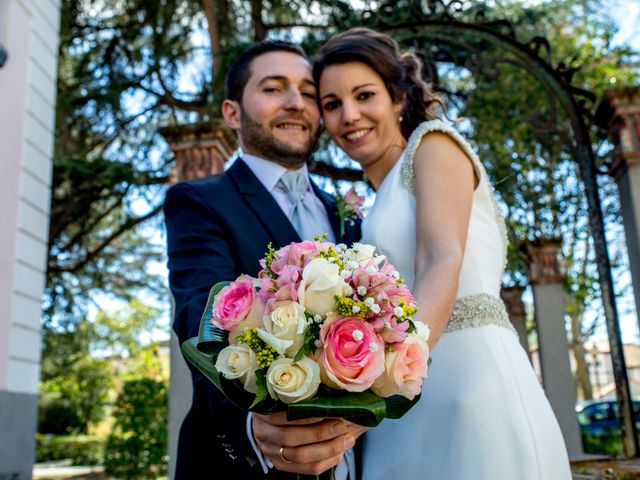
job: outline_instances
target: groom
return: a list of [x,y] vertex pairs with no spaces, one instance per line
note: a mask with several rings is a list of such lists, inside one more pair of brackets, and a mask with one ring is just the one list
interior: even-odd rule
[[[320,118],[310,66],[301,48],[285,42],[265,42],[251,47],[239,56],[227,75],[222,113],[226,124],[237,132],[243,155],[225,173],[176,185],[168,191],[165,203],[165,216],[167,231],[169,280],[176,307],[173,327],[181,342],[196,335],[210,287],[219,281],[235,279],[242,272],[256,277],[260,260],[271,242],[275,249],[326,232],[332,241],[351,243],[359,238],[359,225],[348,227],[344,236],[340,238],[335,200],[310,181],[305,163],[317,144]],[[192,406],[185,419],[180,433],[176,473],[176,480],[196,480],[215,477],[216,472],[224,472],[227,478],[281,478],[280,471],[314,474],[333,466],[364,429],[343,420],[330,419],[288,422],[282,413],[268,416],[250,415],[234,406],[201,374],[192,369],[194,392]]]

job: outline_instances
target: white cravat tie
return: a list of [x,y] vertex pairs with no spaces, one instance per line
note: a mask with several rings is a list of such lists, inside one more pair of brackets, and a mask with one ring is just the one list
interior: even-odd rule
[[315,236],[322,234],[321,227],[314,212],[310,207],[309,202],[311,199],[306,197],[309,192],[309,185],[307,177],[303,170],[289,170],[283,174],[278,183],[279,187],[287,194],[292,206],[290,216],[290,220],[295,229],[300,236],[302,240],[313,240]]

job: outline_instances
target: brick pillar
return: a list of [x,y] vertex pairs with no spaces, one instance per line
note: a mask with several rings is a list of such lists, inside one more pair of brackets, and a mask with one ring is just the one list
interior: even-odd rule
[[175,158],[175,164],[172,169],[169,181],[171,185],[179,182],[212,175],[223,171],[225,163],[237,147],[235,135],[219,118],[211,121],[162,128],[158,131],[165,137]]
[[565,293],[563,284],[564,270],[558,256],[562,243],[562,239],[540,239],[533,242],[525,242],[524,247],[528,257],[528,276],[533,290],[536,326],[539,343],[540,362],[545,392],[560,425],[569,455],[575,458],[583,454],[580,432],[575,412],[576,394],[569,356],[569,347],[565,325]]
[[619,194],[635,300],[637,318],[640,323],[640,86],[607,90],[601,103],[598,107],[596,113],[596,122],[612,139],[615,146],[608,172],[615,180],[618,186]]
[[514,326],[518,334],[519,339],[522,346],[529,356],[529,351],[528,334],[526,324],[526,313],[524,305],[522,301],[522,295],[524,291],[524,287],[515,286],[511,287],[503,288],[501,292],[501,297],[505,305],[511,322]]
[[[237,147],[235,135],[219,118],[208,122],[168,127],[158,130],[168,142],[176,160],[169,179],[170,186],[179,182],[212,175],[223,171],[225,163]],[[181,353],[178,337],[172,332],[170,347],[169,429],[169,478],[174,479],[178,439],[182,422],[191,405],[192,391],[191,374]],[[173,317],[173,300],[171,296],[172,312]]]

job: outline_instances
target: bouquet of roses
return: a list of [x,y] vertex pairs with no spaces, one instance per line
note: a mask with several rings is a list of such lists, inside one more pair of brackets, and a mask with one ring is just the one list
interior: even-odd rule
[[317,239],[292,244],[276,251],[270,245],[257,279],[243,274],[232,282],[222,282],[213,287],[201,323],[199,336],[184,343],[184,354],[238,406],[263,414],[286,409],[289,420],[313,417],[342,417],[365,426],[375,426],[384,418],[399,418],[417,401],[429,363],[428,327],[412,317],[418,312],[413,297],[393,265],[387,263],[385,257],[377,255],[373,246],[356,243],[350,248]]

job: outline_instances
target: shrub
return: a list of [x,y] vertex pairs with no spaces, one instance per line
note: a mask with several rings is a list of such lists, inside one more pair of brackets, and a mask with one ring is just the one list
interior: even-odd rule
[[36,434],[36,462],[43,462],[67,459],[71,459],[73,464],[87,466],[101,465],[104,457],[105,439],[101,437],[91,436],[60,436]]
[[623,454],[623,446],[620,434],[610,433],[609,434],[593,435],[583,434],[582,436],[584,452],[590,454],[597,454],[610,455],[615,457]]
[[153,478],[166,474],[167,464],[167,389],[165,383],[147,379],[126,382],[117,400],[113,414],[115,422],[114,429],[108,438],[105,450],[105,467],[108,474],[120,478]]

